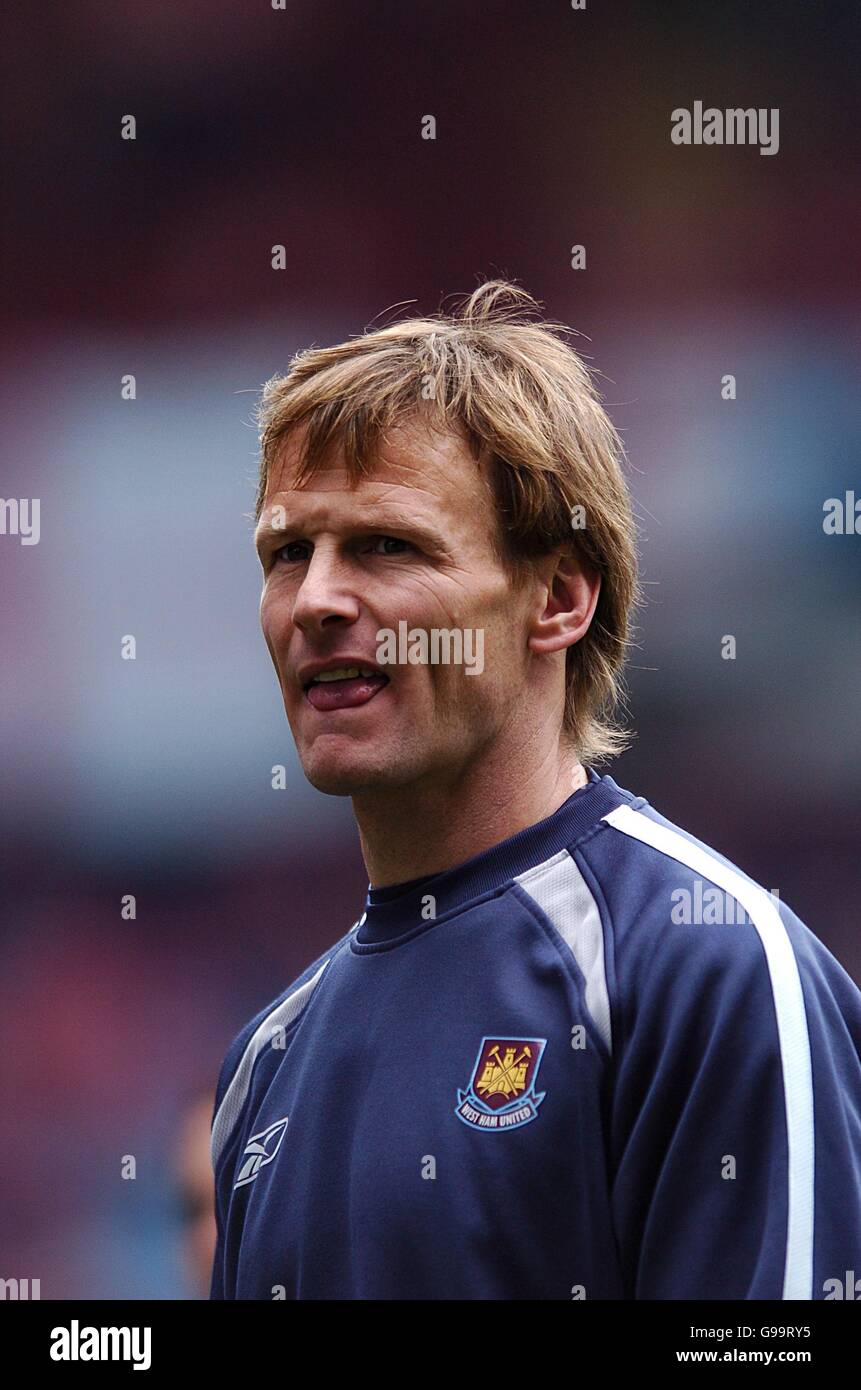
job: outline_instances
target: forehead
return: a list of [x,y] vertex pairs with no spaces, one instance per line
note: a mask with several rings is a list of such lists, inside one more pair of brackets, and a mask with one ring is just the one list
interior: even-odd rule
[[354,512],[386,504],[443,520],[482,515],[485,520],[490,499],[485,466],[472,455],[465,440],[453,432],[440,433],[412,423],[391,427],[379,444],[370,474],[353,483],[348,473],[342,444],[334,445],[316,471],[297,487],[296,476],[305,430],[291,432],[271,464],[261,519],[270,505],[281,504],[294,516],[323,505],[335,511],[340,504]]

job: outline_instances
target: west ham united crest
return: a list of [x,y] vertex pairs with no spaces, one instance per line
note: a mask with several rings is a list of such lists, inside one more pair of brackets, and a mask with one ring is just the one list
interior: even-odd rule
[[475,1128],[492,1130],[509,1129],[526,1124],[535,1118],[546,1093],[536,1093],[535,1087],[539,1066],[546,1043],[546,1039],[505,1039],[484,1037],[481,1043],[467,1091],[458,1089],[458,1102],[455,1112],[463,1122]]

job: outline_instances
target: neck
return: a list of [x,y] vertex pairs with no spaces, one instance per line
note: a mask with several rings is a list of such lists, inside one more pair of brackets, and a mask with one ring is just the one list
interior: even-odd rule
[[450,869],[553,814],[589,778],[573,751],[559,746],[524,769],[521,759],[501,754],[474,756],[443,778],[355,796],[353,802],[368,879],[372,887],[384,887]]

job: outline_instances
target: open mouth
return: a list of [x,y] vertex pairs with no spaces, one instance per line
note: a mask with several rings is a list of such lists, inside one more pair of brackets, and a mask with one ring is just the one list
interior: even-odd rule
[[312,707],[321,712],[351,708],[366,704],[388,685],[390,679],[379,671],[364,667],[346,666],[323,671],[304,685],[305,696]]

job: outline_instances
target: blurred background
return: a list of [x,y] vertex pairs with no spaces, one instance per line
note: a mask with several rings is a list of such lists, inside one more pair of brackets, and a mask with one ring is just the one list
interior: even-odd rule
[[[234,1033],[361,914],[366,883],[348,801],[321,796],[303,781],[258,623],[259,573],[251,542],[256,440],[249,418],[259,387],[297,348],[355,335],[398,304],[425,313],[491,275],[515,278],[577,331],[629,453],[648,599],[629,678],[636,747],[605,771],[779,892],[860,982],[858,822],[861,808],[861,535],[825,535],[823,505],[854,487],[859,498],[859,217],[858,8],[854,5],[648,4],[438,0],[422,7],[390,3],[151,0],[138,7],[83,0],[74,6],[17,8],[4,16],[3,497],[41,499],[40,543],[0,535],[3,625],[0,1000],[0,1277],[41,1279],[42,1298],[199,1298],[208,1291],[207,1131],[217,1070]],[[780,151],[671,144],[670,112],[694,104],[780,109]],[[287,791],[270,789],[274,763],[287,764]],[[136,636],[137,660],[119,659],[124,635]],[[571,246],[586,247],[586,269],[571,269]],[[286,269],[270,268],[273,245],[286,246]],[[724,375],[736,376],[737,399],[721,399]],[[720,658],[725,635],[737,638],[736,660]],[[437,120],[435,141],[420,138],[425,115]],[[126,115],[136,117],[136,140],[120,138]],[[136,400],[120,396],[125,375],[136,377]],[[135,920],[120,915],[126,894],[136,897]]]

